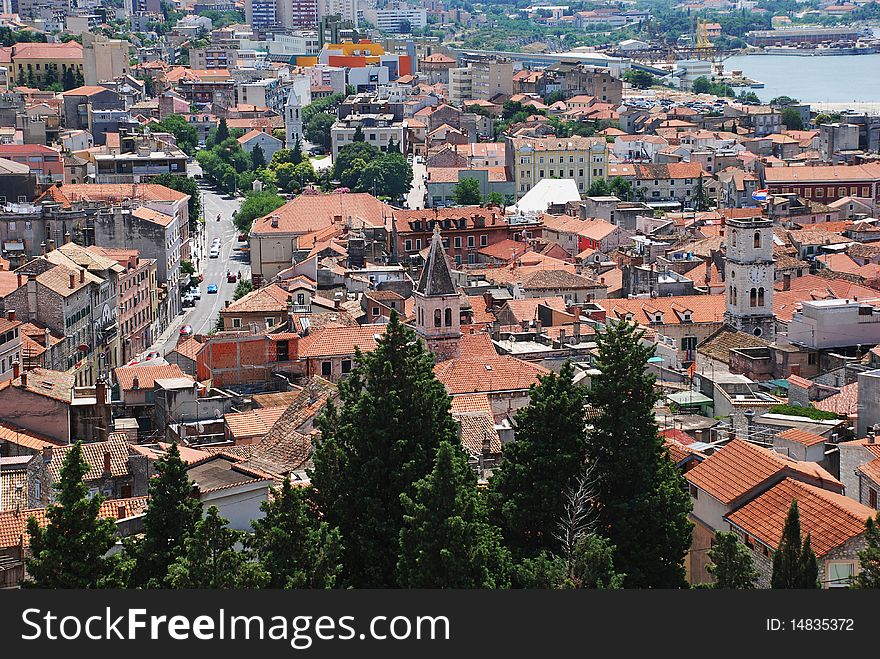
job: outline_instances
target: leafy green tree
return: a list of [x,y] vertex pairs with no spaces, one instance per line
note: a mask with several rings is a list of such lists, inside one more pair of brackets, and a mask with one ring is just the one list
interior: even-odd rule
[[711,82],[708,77],[704,76],[700,76],[693,81],[692,86],[692,91],[698,94],[709,93],[711,89]]
[[253,291],[253,285],[251,280],[241,279],[237,284],[233,296],[233,300],[237,300],[243,297],[249,293]]
[[266,165],[265,156],[262,147],[257,143],[253,148],[250,154],[252,166],[254,170],[262,168]]
[[275,152],[269,165],[269,167],[274,168],[283,164],[291,164],[295,165],[298,161],[294,160],[293,150],[284,148],[282,148]]
[[352,139],[353,142],[364,142],[365,138],[364,133],[361,126],[359,124],[355,130]]
[[443,441],[438,448],[432,472],[414,484],[412,496],[402,492],[401,497],[404,513],[404,523],[400,533],[400,552],[398,562],[398,579],[401,587],[418,588],[509,588],[511,564],[509,552],[503,547],[500,530],[488,523],[485,505],[477,490],[476,474],[467,463],[467,456],[458,444]]
[[584,472],[586,455],[585,390],[574,382],[574,367],[568,361],[557,375],[553,373],[540,378],[540,383],[530,389],[530,403],[515,414],[516,440],[505,446],[504,459],[490,481],[490,495],[494,514],[503,530],[508,545],[517,553],[532,554],[544,549],[559,549],[555,533],[566,507],[566,492],[572,482]]
[[782,110],[781,116],[782,122],[788,130],[803,130],[804,128],[803,121],[800,113],[795,108],[787,107]]
[[573,587],[583,589],[622,589],[626,575],[616,572],[614,566],[614,555],[616,548],[604,537],[589,533],[581,536],[575,545],[571,572],[569,580]]
[[715,577],[715,582],[712,587],[716,589],[754,589],[759,575],[754,566],[754,562],[750,550],[740,543],[735,533],[718,531],[715,535],[714,542],[707,554],[711,562],[707,567],[708,572]]
[[310,160],[306,159],[294,166],[294,175],[296,179],[302,185],[312,182],[317,180],[317,175],[313,166]]
[[619,176],[615,176],[609,183],[609,190],[611,194],[625,201],[630,200],[632,196],[632,183]]
[[333,163],[333,169],[332,176],[336,179],[342,180],[344,173],[352,168],[354,161],[361,160],[364,166],[368,163],[380,157],[381,153],[378,148],[364,142],[348,143],[340,149]]
[[248,545],[257,555],[263,567],[270,574],[269,588],[334,588],[340,585],[338,581],[343,567],[341,562],[342,544],[338,529],[332,528],[321,518],[310,499],[310,487],[293,487],[288,475],[271,499],[260,505],[265,515],[262,519],[253,521],[254,533]]
[[245,199],[242,203],[241,207],[233,219],[233,223],[239,231],[247,233],[255,219],[265,216],[285,204],[285,199],[273,192],[262,191],[260,192],[251,192],[247,193]]
[[787,515],[782,537],[778,547],[773,556],[771,583],[771,589],[798,589],[802,588],[811,589],[819,588],[818,566],[816,557],[811,548],[811,541],[809,532],[805,540],[802,539],[798,505],[796,499],[794,499]]
[[198,522],[194,531],[185,541],[185,552],[169,566],[168,582],[171,587],[181,589],[228,589],[263,588],[268,584],[270,577],[260,564],[252,560],[247,552],[236,550],[236,545],[242,543],[245,537],[244,533],[227,528],[228,521],[220,516],[217,507],[211,506],[203,519]]
[[772,107],[779,107],[786,106],[792,104],[798,103],[798,100],[788,96],[784,95],[773,98],[769,103]]
[[490,192],[486,197],[486,202],[488,205],[499,206],[499,207],[503,206],[505,202],[504,195],[497,191],[495,192]]
[[387,153],[367,163],[361,172],[357,187],[359,191],[370,192],[377,196],[396,198],[406,194],[410,190],[413,178],[413,168],[400,153]]
[[606,179],[600,178],[592,182],[587,192],[587,196],[594,197],[608,196],[612,193],[610,187]]
[[227,122],[225,118],[221,118],[219,121],[216,133],[215,140],[217,144],[221,143],[230,137]]
[[753,103],[761,103],[760,99],[755,92],[751,91],[743,91],[736,97],[741,100]]
[[82,456],[82,442],[76,442],[64,458],[62,463],[56,504],[49,505],[46,514],[48,524],[43,528],[33,516],[27,522],[31,557],[26,559],[28,578],[24,585],[39,588],[97,588],[112,571],[112,567],[105,554],[115,545],[116,525],[113,520],[98,517],[104,499],[100,494],[90,498],[88,489],[83,480],[90,467]]
[[167,116],[159,122],[153,126],[155,131],[171,133],[175,138],[178,147],[189,155],[194,154],[199,143],[199,137],[197,129],[179,114],[172,114]]
[[456,204],[461,205],[476,205],[480,203],[482,197],[479,182],[476,178],[466,177],[459,181],[453,188],[453,193]]
[[191,227],[195,225],[195,223],[200,217],[202,205],[201,200],[201,191],[195,180],[186,176],[166,173],[154,177],[150,179],[150,183],[161,185],[185,194],[189,195],[188,206],[189,223]]
[[628,322],[617,322],[596,336],[598,355],[594,363],[600,373],[593,378],[588,399],[597,412],[586,440],[588,461],[593,464],[599,500],[599,532],[616,546],[615,560],[617,569],[625,573],[627,587],[680,587],[684,585],[684,557],[690,545],[692,525],[688,519],[691,503],[682,474],[669,459],[659,433],[653,408],[658,395],[654,387],[654,377],[646,368],[655,348],[642,342],[644,332]]
[[356,353],[356,365],[349,377],[339,384],[340,408],[330,404],[318,420],[322,435],[316,442],[311,476],[319,506],[329,524],[340,529],[345,547],[345,564],[348,580],[354,587],[380,587],[395,585],[400,531],[404,524],[401,494],[414,498],[414,483],[431,472],[437,448],[443,440],[453,444],[458,441],[456,424],[449,413],[450,398],[433,373],[433,359],[410,329],[404,325],[396,312],[392,312],[386,330],[371,353]]
[[156,476],[150,480],[149,490],[150,500],[144,519],[144,533],[141,541],[128,547],[136,562],[131,578],[131,587],[160,587],[165,580],[170,565],[183,554],[185,541],[195,530],[196,524],[201,517],[202,509],[200,501],[193,497],[193,485],[187,474],[187,466],[181,458],[177,443],[172,443],[164,456],[155,463]]
[[389,138],[389,140],[386,149],[386,153],[401,153],[399,144],[395,142],[393,136]]
[[631,69],[624,74],[624,80],[633,87],[637,89],[647,89],[655,85],[656,81],[655,77],[646,71]]
[[880,513],[878,513],[876,519],[870,518],[866,521],[866,530],[865,534],[866,546],[859,554],[860,566],[860,573],[853,579],[853,588],[876,589],[880,588]]
[[543,551],[532,557],[525,557],[514,564],[512,582],[513,588],[536,589],[560,589],[565,587],[569,584],[566,572],[566,564],[564,560],[548,551]]
[[328,150],[331,146],[331,129],[336,120],[335,116],[325,112],[314,114],[305,126],[304,133],[307,140],[312,143],[323,147]]

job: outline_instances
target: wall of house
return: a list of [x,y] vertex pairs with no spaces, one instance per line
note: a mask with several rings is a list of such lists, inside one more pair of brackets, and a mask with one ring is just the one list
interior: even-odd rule
[[70,429],[69,406],[63,402],[44,396],[25,391],[18,387],[8,387],[0,391],[0,407],[3,411],[3,417],[6,422],[32,431],[66,443],[71,441]]
[[253,483],[246,483],[240,486],[216,491],[203,493],[200,497],[205,510],[216,505],[221,516],[229,521],[228,527],[240,531],[252,531],[251,521],[263,518],[265,514],[260,508],[261,504],[268,499],[270,482],[257,482]]
[[843,443],[838,445],[840,458],[840,469],[839,480],[844,484],[845,490],[845,494],[851,498],[859,500],[859,478],[855,472],[858,467],[867,463],[875,457],[862,445],[850,443]]

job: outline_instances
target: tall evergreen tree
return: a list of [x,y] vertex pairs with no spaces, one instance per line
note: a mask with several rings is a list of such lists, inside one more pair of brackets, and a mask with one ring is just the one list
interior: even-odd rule
[[259,169],[265,166],[266,164],[265,156],[262,147],[257,143],[252,150],[250,155],[252,167],[254,170]]
[[880,588],[880,513],[878,513],[876,519],[870,518],[866,521],[866,548],[859,552],[860,572],[853,581],[853,588],[865,588],[876,589]]
[[626,575],[616,572],[614,565],[614,555],[616,548],[605,538],[591,533],[582,535],[575,546],[572,568],[569,580],[572,587],[583,589],[622,589]]
[[303,159],[302,141],[298,136],[291,150],[291,157],[290,161],[295,165],[301,163]]
[[540,383],[530,390],[530,403],[515,415],[516,440],[505,446],[503,461],[490,483],[493,514],[502,528],[508,545],[517,552],[529,554],[542,550],[559,548],[554,534],[563,515],[566,502],[565,491],[584,469],[586,452],[585,390],[574,383],[574,368],[568,361],[557,375],[552,373],[540,379]]
[[386,148],[386,152],[391,153],[400,153],[400,144],[396,143],[393,137],[390,137]]
[[219,121],[216,133],[215,139],[215,143],[218,144],[229,138],[229,131],[226,119],[222,117]]
[[323,436],[316,442],[312,478],[318,503],[329,524],[340,529],[345,547],[345,565],[348,578],[354,587],[385,587],[394,585],[400,532],[404,520],[400,494],[414,495],[413,483],[431,472],[437,447],[443,441],[457,442],[457,427],[449,412],[450,400],[443,386],[434,375],[432,357],[393,311],[384,334],[379,339],[375,350],[366,354],[358,353],[352,374],[338,386],[342,407],[328,406],[318,422]]
[[593,378],[588,400],[598,413],[586,440],[588,460],[595,465],[594,475],[598,486],[600,533],[616,545],[615,567],[625,573],[627,587],[680,587],[685,585],[683,560],[690,545],[692,525],[687,518],[691,505],[682,474],[669,459],[660,438],[653,408],[658,395],[654,387],[654,376],[646,370],[647,360],[653,355],[654,347],[642,343],[643,332],[630,323],[618,322],[597,335],[598,357],[595,364],[601,374]]
[[352,139],[353,142],[365,142],[365,138],[364,133],[361,126],[359,124],[355,130]]
[[505,588],[510,586],[511,563],[509,554],[503,546],[499,529],[488,523],[484,502],[478,492],[476,475],[467,463],[467,456],[459,446],[443,441],[438,448],[432,472],[414,484],[414,495],[400,494],[404,512],[404,525],[400,532],[400,553],[398,562],[399,586],[414,588]]
[[819,588],[817,559],[811,548],[810,534],[807,535],[806,542],[802,539],[798,505],[795,498],[789,510],[779,545],[773,556],[772,566],[771,589],[786,589]]
[[182,589],[226,589],[259,588],[265,587],[269,580],[269,576],[259,563],[252,561],[246,552],[236,550],[236,545],[244,540],[244,533],[227,528],[228,521],[220,516],[217,507],[211,506],[203,519],[196,524],[195,532],[185,540],[185,552],[172,563],[168,572],[168,582],[171,587]]
[[272,499],[263,503],[261,507],[265,514],[264,518],[253,521],[254,533],[248,544],[257,555],[263,567],[270,575],[269,588],[333,588],[339,585],[338,578],[342,570],[342,545],[339,531],[320,519],[309,497],[310,488],[292,486],[290,478],[286,477]]
[[46,513],[48,524],[42,528],[33,516],[28,519],[27,526],[30,542],[31,557],[25,560],[29,579],[24,585],[41,588],[98,588],[113,569],[105,556],[115,543],[116,525],[113,520],[99,517],[100,506],[104,500],[99,494],[91,498],[83,479],[90,467],[83,457],[81,442],[77,442],[67,453],[61,467],[57,503],[49,506]]
[[162,587],[168,572],[169,566],[184,553],[186,539],[193,533],[202,513],[201,502],[192,496],[193,485],[187,474],[186,465],[181,458],[177,444],[173,442],[163,457],[155,463],[156,476],[150,480],[149,490],[150,500],[144,519],[144,531],[142,541],[128,546],[136,561],[131,580],[132,587]]
[[712,547],[708,552],[708,556],[711,562],[707,567],[708,572],[714,576],[716,580],[712,587],[716,589],[754,589],[759,575],[755,568],[751,552],[739,542],[735,532],[720,532],[715,533],[715,541]]

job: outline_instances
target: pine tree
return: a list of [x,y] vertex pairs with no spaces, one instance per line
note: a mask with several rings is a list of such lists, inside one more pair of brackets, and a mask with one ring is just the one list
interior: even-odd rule
[[257,555],[263,567],[270,574],[269,588],[333,588],[338,586],[338,578],[342,570],[341,558],[342,548],[339,531],[320,519],[310,499],[310,488],[292,486],[290,478],[286,476],[280,489],[275,492],[273,498],[263,503],[261,508],[265,514],[263,518],[252,522],[254,534],[249,541],[249,546]]
[[48,523],[43,529],[34,517],[28,518],[27,529],[30,539],[31,558],[25,559],[29,580],[23,585],[41,588],[99,588],[112,569],[105,555],[115,544],[116,524],[112,519],[99,518],[99,510],[104,499],[99,494],[91,498],[83,479],[90,467],[83,457],[81,442],[77,442],[67,453],[62,463],[58,488],[58,503],[49,506],[46,514]]
[[263,588],[269,582],[269,576],[259,563],[250,560],[248,554],[235,548],[244,538],[244,533],[227,528],[228,521],[220,516],[217,507],[211,506],[203,519],[197,523],[194,533],[185,540],[185,553],[170,566],[168,574],[168,582],[171,587],[182,589],[194,589],[199,588],[218,589]]
[[605,538],[594,534],[584,534],[578,541],[575,547],[573,565],[569,580],[573,587],[583,589],[621,589],[625,580],[625,575],[617,572],[614,567],[614,556],[616,548]]
[[218,144],[229,138],[229,132],[226,119],[225,118],[221,118],[218,125],[215,138],[215,143]]
[[818,588],[818,567],[815,555],[812,551],[810,537],[808,533],[805,543],[802,539],[798,505],[795,498],[788,512],[780,543],[773,557],[772,565],[771,588],[780,589]]
[[400,144],[396,143],[393,137],[390,137],[386,148],[386,152],[391,153],[400,153]]
[[128,551],[136,560],[131,583],[133,587],[161,587],[167,575],[169,566],[184,553],[186,539],[193,533],[202,513],[201,502],[192,496],[193,487],[176,443],[172,443],[163,457],[155,463],[156,476],[150,480],[149,493],[149,503],[144,519],[144,533],[141,541],[129,546]]
[[540,379],[540,383],[530,391],[530,404],[515,414],[516,440],[505,446],[503,461],[490,483],[493,514],[502,528],[508,545],[516,552],[529,554],[545,549],[556,549],[558,544],[553,535],[564,512],[566,490],[585,467],[586,443],[586,430],[584,414],[585,390],[574,383],[574,369],[571,363],[566,363],[558,375],[552,373]]
[[250,155],[252,167],[252,169],[256,170],[261,168],[265,166],[266,164],[265,156],[263,150],[259,144],[256,144],[252,150]]
[[658,431],[653,406],[657,399],[653,375],[646,371],[647,360],[652,356],[654,348],[642,342],[643,332],[630,323],[618,322],[597,335],[598,358],[595,363],[601,374],[593,378],[588,400],[598,412],[586,439],[588,461],[594,464],[600,505],[599,532],[616,546],[615,567],[626,574],[626,587],[681,587],[685,585],[683,560],[690,546],[692,525],[688,519],[691,506],[682,474],[668,458]]
[[444,440],[454,444],[457,440],[457,427],[449,412],[450,400],[443,386],[434,375],[432,357],[393,311],[389,322],[374,351],[356,356],[356,366],[348,378],[338,386],[342,407],[328,406],[318,422],[323,435],[315,444],[312,478],[318,504],[328,523],[340,529],[345,547],[345,565],[348,579],[354,587],[394,586],[400,530],[404,522],[400,494],[413,495],[413,483],[431,472],[437,447]]
[[866,521],[866,530],[865,535],[866,545],[865,549],[859,552],[860,568],[860,573],[853,579],[853,588],[874,589],[880,588],[880,512],[876,519],[870,518]]
[[414,495],[400,494],[404,512],[404,523],[400,533],[400,553],[398,562],[399,586],[413,588],[505,588],[510,586],[511,558],[502,544],[500,530],[488,523],[484,502],[477,491],[477,477],[467,463],[467,456],[459,446],[443,441],[438,448],[432,472],[414,484]]
[[714,589],[754,589],[759,575],[755,568],[751,552],[739,542],[735,532],[719,532],[715,533],[715,541],[712,547],[708,552],[708,556],[711,562],[707,567],[708,572],[715,577]]
[[364,133],[361,126],[359,124],[355,130],[352,139],[353,142],[365,142],[365,138]]
[[295,165],[303,161],[303,157],[302,142],[298,136],[295,142],[291,151],[290,161]]

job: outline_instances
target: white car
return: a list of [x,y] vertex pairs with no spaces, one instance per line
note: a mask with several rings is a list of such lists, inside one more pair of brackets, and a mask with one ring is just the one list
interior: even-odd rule
[[219,258],[220,252],[220,251],[219,247],[212,247],[209,253],[209,258]]
[[194,298],[196,300],[200,300],[201,296],[199,287],[194,287],[192,288],[191,288],[188,294]]

